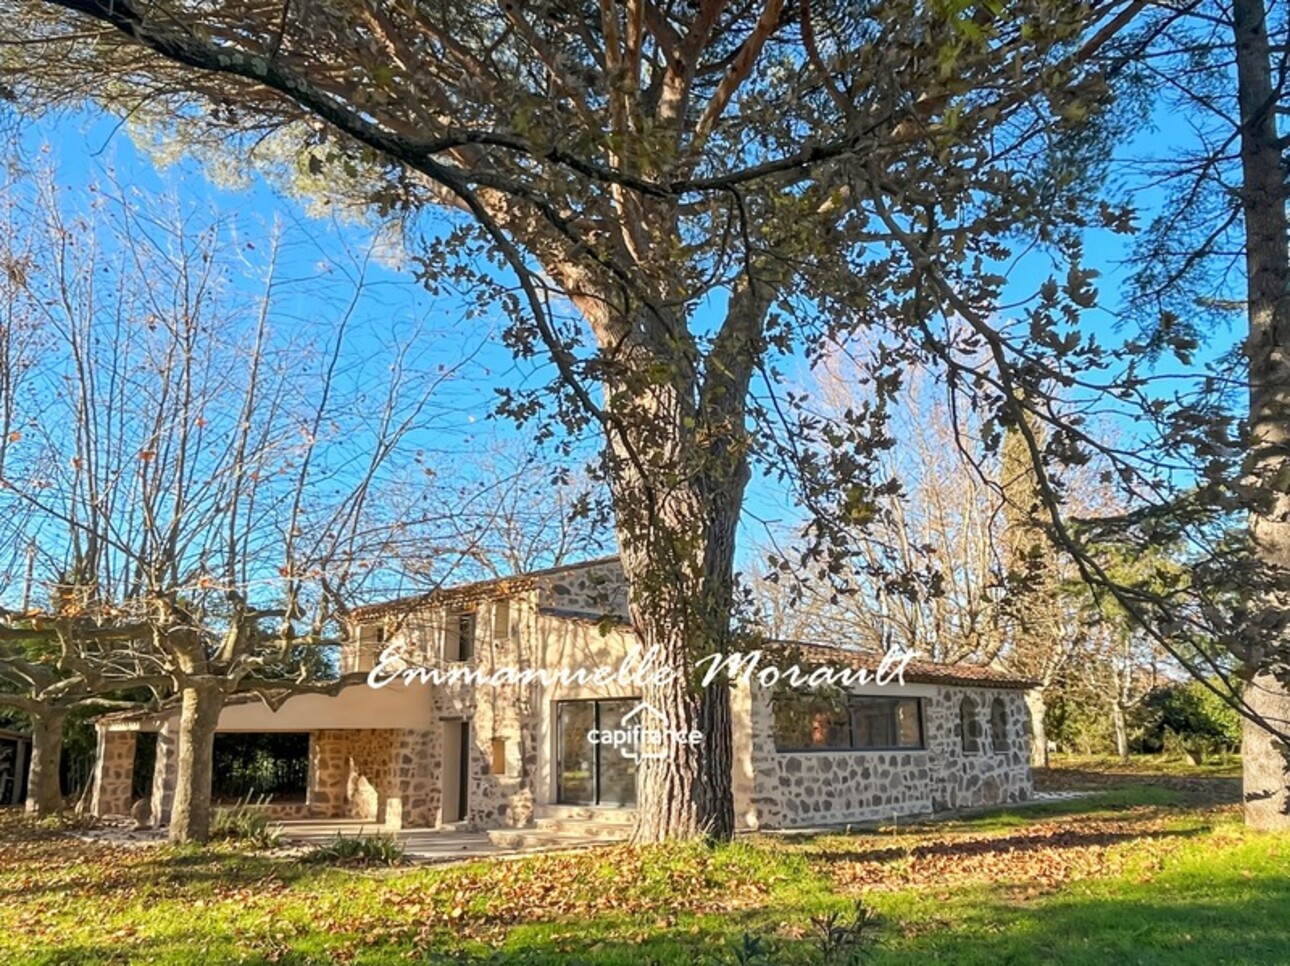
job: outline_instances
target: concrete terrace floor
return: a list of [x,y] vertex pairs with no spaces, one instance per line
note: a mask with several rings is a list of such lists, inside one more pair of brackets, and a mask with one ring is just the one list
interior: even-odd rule
[[[346,837],[392,835],[402,844],[409,859],[427,863],[466,861],[492,857],[512,857],[548,851],[564,851],[610,844],[605,838],[593,835],[583,837],[567,833],[545,844],[505,845],[494,843],[486,832],[475,832],[454,828],[411,828],[390,832],[380,824],[368,822],[328,820],[296,820],[277,823],[282,829],[284,843],[307,845],[323,844],[339,835]],[[1084,797],[1092,793],[1081,791],[1039,792],[1030,800],[1009,805],[910,816],[903,820],[920,825],[959,820],[1004,809],[1015,809]],[[843,832],[859,832],[885,824],[856,822],[777,830],[762,830],[762,834],[789,837]],[[755,834],[744,830],[741,835]]]

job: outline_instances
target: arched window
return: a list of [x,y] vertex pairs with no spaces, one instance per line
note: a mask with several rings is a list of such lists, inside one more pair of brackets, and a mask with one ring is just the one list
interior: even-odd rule
[[978,713],[978,705],[976,699],[966,695],[962,700],[960,706],[960,727],[963,751],[970,754],[982,752],[983,728]]
[[1008,731],[1008,719],[1006,706],[1002,697],[997,696],[992,700],[990,717],[992,745],[995,752],[1007,752],[1009,748]]

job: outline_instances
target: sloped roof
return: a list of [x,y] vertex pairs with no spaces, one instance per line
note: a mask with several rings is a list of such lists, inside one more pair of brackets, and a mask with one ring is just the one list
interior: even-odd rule
[[604,557],[523,573],[433,589],[417,594],[357,607],[349,613],[352,620],[362,621],[411,612],[437,603],[456,602],[487,596],[499,596],[531,589],[538,579],[586,568],[605,565],[618,561],[617,554]]
[[[618,562],[619,556],[611,555],[556,567],[447,587],[355,608],[350,618],[362,622],[412,612],[423,607],[443,603],[458,603],[483,597],[504,595],[531,589],[539,578]],[[904,680],[909,683],[964,685],[1006,689],[1027,690],[1038,686],[1038,682],[985,666],[965,663],[945,664],[915,660],[905,666]],[[857,668],[876,669],[883,656],[879,653],[826,643],[785,640],[766,641],[766,647],[796,651],[804,661],[817,664],[841,664]],[[539,608],[539,613],[556,619],[601,625],[609,622],[616,626],[630,628],[630,621],[621,615],[604,615],[545,606]]]
[[[967,685],[995,688],[1027,690],[1038,686],[1038,682],[985,666],[965,663],[942,664],[926,661],[912,660],[905,667],[903,678],[908,683]],[[800,654],[804,661],[821,664],[842,664],[857,668],[876,669],[883,656],[878,653],[840,646],[806,642],[779,640],[770,643]]]
[[[1005,689],[1027,690],[1039,686],[1037,682],[990,667],[964,663],[943,664],[914,660],[905,666],[903,677],[907,683],[965,685]],[[764,643],[762,650],[782,651],[797,655],[804,662],[816,665],[840,665],[876,671],[883,657],[880,653],[836,645],[780,639],[772,639]],[[542,606],[538,613],[558,619],[597,625],[609,624],[630,629],[631,622],[620,615],[603,615]]]

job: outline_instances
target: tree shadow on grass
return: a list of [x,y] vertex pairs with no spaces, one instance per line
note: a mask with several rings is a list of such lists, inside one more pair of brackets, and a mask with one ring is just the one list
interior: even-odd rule
[[303,951],[280,950],[248,955],[232,946],[213,944],[211,935],[200,931],[191,931],[155,939],[147,939],[130,942],[114,942],[108,937],[102,941],[33,949],[17,961],[26,966],[89,966],[143,963],[163,963],[169,966],[204,966],[208,964],[237,963],[249,966],[272,963],[282,966],[314,966],[327,960]]
[[804,845],[801,851],[806,858],[822,866],[845,862],[890,862],[912,858],[975,856],[1003,853],[1026,853],[1087,847],[1103,847],[1138,840],[1186,839],[1204,833],[1202,828],[1170,830],[1161,829],[1083,830],[1076,828],[1064,828],[1047,834],[1020,832],[986,838],[970,838],[943,840],[905,845],[881,844],[871,848],[840,849],[823,846]]
[[[208,884],[231,887],[250,886],[271,877],[289,885],[318,873],[319,869],[306,867],[297,861],[271,856],[222,852],[206,852],[196,849],[173,850],[165,847],[151,848],[144,854],[123,856],[118,852],[87,852],[76,857],[76,863],[68,863],[68,849],[76,846],[64,840],[58,849],[45,854],[59,865],[73,868],[78,864],[93,867],[98,874],[92,876],[74,875],[63,881],[23,882],[13,885],[0,885],[0,901],[10,897],[28,899],[37,896],[73,895],[88,898],[118,895],[122,890],[145,891],[161,887],[178,892]],[[48,867],[41,867],[38,854],[23,860],[41,875],[48,875]]]
[[[879,966],[926,966],[929,962],[966,966],[1052,964],[1083,966],[1130,963],[1142,966],[1217,966],[1221,964],[1283,966],[1290,961],[1290,937],[1284,924],[1290,919],[1290,878],[1262,881],[1267,894],[1253,899],[1235,894],[1216,898],[1123,897],[1053,899],[1040,906],[1018,906],[984,900],[966,912],[908,922],[889,921],[879,929],[878,941],[866,962]],[[472,956],[431,949],[425,962],[488,964],[495,966],[644,966],[648,964],[698,966],[735,963],[733,952],[743,932],[770,938],[768,958],[759,961],[783,966],[821,962],[811,939],[772,936],[779,914],[750,909],[723,918],[719,929],[710,927],[697,936],[686,932],[687,919],[667,932],[649,934],[639,939],[605,939],[576,943],[518,930],[503,948]],[[386,959],[379,951],[355,958],[356,963],[405,962],[404,952],[390,951]],[[618,935],[631,930],[599,919],[596,929]],[[809,934],[809,918],[804,915],[788,924]]]

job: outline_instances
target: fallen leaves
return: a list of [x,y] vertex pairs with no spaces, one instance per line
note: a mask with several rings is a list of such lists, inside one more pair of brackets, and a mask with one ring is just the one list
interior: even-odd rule
[[1162,818],[1149,809],[1128,810],[1123,817],[1034,823],[1020,830],[1000,832],[960,832],[903,836],[894,845],[883,842],[868,850],[816,859],[837,884],[851,891],[866,890],[891,891],[927,885],[942,890],[983,884],[1017,883],[1014,898],[1031,899],[1052,891],[1066,883],[1122,873],[1131,859],[1135,862],[1152,861],[1158,863],[1181,844],[1180,833],[1168,831]]

